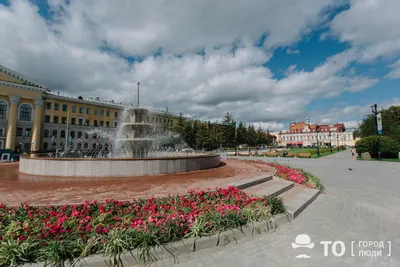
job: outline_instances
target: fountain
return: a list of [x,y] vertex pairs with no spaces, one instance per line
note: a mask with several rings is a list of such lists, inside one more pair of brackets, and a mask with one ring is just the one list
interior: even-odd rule
[[[194,153],[170,152],[164,153],[150,150],[155,139],[153,133],[154,124],[147,123],[148,109],[136,107],[134,108],[130,107],[125,109],[121,115],[120,123],[117,129],[116,133],[111,134],[107,131],[102,131],[98,129],[91,130],[93,134],[100,135],[104,135],[104,138],[115,140],[112,153],[106,153],[102,150],[98,151],[90,151],[86,153],[76,152],[67,150],[58,157],[54,158],[50,157],[21,157],[19,167],[21,173],[39,176],[70,177],[76,177],[84,179],[92,177],[99,178],[141,176],[176,173],[193,171],[214,168],[220,166],[220,155],[211,153]],[[82,141],[78,140],[74,143]]]
[[147,157],[149,150],[152,145],[154,139],[150,138],[153,126],[152,124],[146,122],[146,117],[147,119],[149,110],[142,108],[126,108],[122,114],[121,118],[121,122],[117,130],[116,141],[115,148],[125,152],[125,156],[129,158],[143,158]]

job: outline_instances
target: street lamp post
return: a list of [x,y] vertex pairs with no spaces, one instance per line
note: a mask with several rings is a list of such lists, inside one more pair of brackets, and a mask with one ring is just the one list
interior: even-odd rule
[[137,105],[139,108],[139,102],[140,98],[139,94],[140,90],[140,82],[137,82],[138,89],[137,92]]
[[375,117],[375,121],[377,129],[378,138],[377,142],[378,154],[378,160],[382,160],[381,156],[380,141],[380,134],[381,134],[378,128],[379,128],[378,121],[378,115],[379,113],[377,109],[377,104],[373,104],[375,105],[371,106],[372,113],[373,113]]
[[317,139],[317,155],[320,156],[319,141],[318,130],[319,132],[319,127],[316,123],[316,127]]

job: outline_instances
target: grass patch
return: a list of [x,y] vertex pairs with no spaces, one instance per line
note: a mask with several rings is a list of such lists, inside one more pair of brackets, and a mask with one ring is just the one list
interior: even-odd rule
[[[400,162],[400,159],[387,158],[383,158],[385,159],[382,159],[382,161],[387,162]],[[359,157],[358,156],[357,160],[366,161],[373,161],[382,162],[379,160],[374,158],[370,159],[363,159]]]

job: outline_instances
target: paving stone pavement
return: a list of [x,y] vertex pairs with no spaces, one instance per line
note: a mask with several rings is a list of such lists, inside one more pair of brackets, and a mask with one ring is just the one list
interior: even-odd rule
[[[293,159],[251,158],[271,161],[275,160],[280,163],[303,168],[313,173],[321,178],[326,188],[326,193],[322,194],[291,223],[285,224],[273,232],[261,235],[248,237],[237,244],[231,243],[225,246],[212,248],[180,256],[179,263],[174,263],[172,259],[165,259],[150,266],[163,266],[207,267],[216,266],[220,267],[229,266],[251,267],[280,266],[344,266],[400,266],[400,163],[364,161],[352,161],[350,152],[346,151],[319,159]],[[332,246],[329,246],[328,255],[324,256],[324,247],[320,241],[342,241],[345,246],[344,256],[337,257],[332,254]],[[291,245],[298,234],[308,234],[315,245],[313,249],[303,248],[293,249]],[[373,246],[359,247],[359,241],[383,241],[384,248],[377,248]],[[383,252],[381,257],[360,256],[360,250],[367,254],[375,250]],[[308,254],[312,258],[304,259],[298,259],[294,257],[299,254]],[[388,256],[389,250],[388,240],[391,244],[391,256]],[[351,245],[354,241],[353,252],[355,256],[351,255]],[[336,253],[341,253],[341,249],[338,245]]]

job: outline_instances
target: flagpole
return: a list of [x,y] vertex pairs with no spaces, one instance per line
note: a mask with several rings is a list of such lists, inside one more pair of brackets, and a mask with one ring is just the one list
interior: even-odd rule
[[66,124],[67,122],[66,128],[65,143],[64,151],[66,152],[67,150],[68,145],[69,131],[69,115],[70,115],[69,111],[69,107],[67,105],[67,120]]

